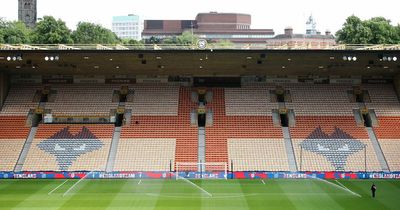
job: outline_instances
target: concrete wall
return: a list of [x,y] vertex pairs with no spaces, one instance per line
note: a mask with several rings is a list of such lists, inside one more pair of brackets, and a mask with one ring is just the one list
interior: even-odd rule
[[0,73],[0,108],[1,108],[4,102],[8,92],[9,87],[9,83],[8,76],[4,73]]
[[396,91],[397,95],[400,101],[400,74],[394,77],[394,87]]

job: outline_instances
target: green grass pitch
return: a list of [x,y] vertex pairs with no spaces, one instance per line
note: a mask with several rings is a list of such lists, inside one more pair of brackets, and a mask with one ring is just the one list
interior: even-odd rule
[[[342,209],[361,210],[367,210],[400,209],[400,181],[392,180],[338,180],[339,183],[330,179],[331,184],[318,180],[305,179],[291,180],[276,179],[266,180],[191,180],[192,183],[184,180],[160,180],[114,179],[90,180],[83,180],[68,191],[78,180],[0,180],[0,209],[139,209],[143,210],[162,209],[178,210],[197,209],[222,209],[226,210],[247,209],[277,209],[281,210],[296,209],[327,209],[338,210]],[[370,188],[373,181],[378,187],[376,198],[371,198]],[[337,187],[340,183],[351,191]]]

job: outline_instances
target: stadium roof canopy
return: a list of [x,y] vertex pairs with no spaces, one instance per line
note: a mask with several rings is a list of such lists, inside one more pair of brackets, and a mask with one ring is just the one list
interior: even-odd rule
[[204,49],[187,45],[0,45],[0,70],[12,74],[98,74],[164,75],[222,76],[251,75],[344,75],[385,76],[392,77],[400,73],[400,45],[340,45],[326,49],[295,48],[286,46],[275,47],[261,46],[240,46],[224,47],[208,46]]

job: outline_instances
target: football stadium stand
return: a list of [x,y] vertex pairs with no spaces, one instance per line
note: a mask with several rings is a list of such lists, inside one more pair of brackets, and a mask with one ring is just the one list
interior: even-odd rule
[[25,85],[21,86],[17,85],[13,85],[10,89],[7,97],[3,106],[1,110],[0,115],[7,116],[22,116],[26,117],[30,110],[30,109],[34,109],[38,107],[39,102],[34,102],[34,99],[36,92],[42,88],[40,85]]
[[28,154],[22,169],[24,171],[104,171],[106,166],[113,130],[113,125],[84,125],[42,124],[39,127]]
[[[199,102],[195,96],[200,89],[177,83],[149,84],[12,84],[0,112],[0,171],[14,171],[20,165],[22,171],[103,171],[111,165],[111,171],[175,171],[175,163],[191,163],[199,161],[201,136],[205,139],[204,161],[212,163],[228,163],[228,169],[235,171],[293,171],[292,165],[300,171],[400,171],[400,104],[393,84],[367,84],[355,85],[349,84],[269,83],[257,84],[238,87],[216,87],[200,88],[212,96],[209,101]],[[32,122],[32,113],[42,115],[50,113],[54,116],[61,116],[68,118],[101,116],[109,120],[104,122],[46,122],[40,117],[38,125]],[[194,117],[200,110],[204,111],[211,122],[196,125]],[[111,120],[117,112],[122,112],[124,118],[128,117],[120,125]],[[282,115],[288,114],[287,109],[293,114],[287,123],[283,123]],[[125,88],[127,92],[124,100],[118,97],[119,91]],[[120,127],[120,135],[115,137],[115,126]],[[110,158],[114,139],[115,147],[114,155]],[[37,127],[36,131],[30,134],[30,126]],[[362,98],[355,94],[362,93]]]
[[16,164],[20,155],[21,151],[29,132],[29,127],[26,126],[26,117],[16,116],[13,117],[9,116],[0,116],[0,146],[1,150],[0,155],[0,171],[13,171]]
[[73,84],[69,85],[52,85],[50,90],[55,91],[54,102],[46,102],[45,108],[51,110],[51,113],[55,115],[74,116],[108,116],[111,109],[115,109],[117,106],[117,102],[112,102],[113,90],[119,88],[119,86],[111,85],[92,85]]
[[179,91],[179,86],[173,85],[156,85],[158,86],[150,85],[136,85],[133,87],[134,93],[132,98],[132,102],[127,102],[125,106],[128,109],[132,109],[133,116],[178,116]]
[[[139,113],[133,116],[130,124],[123,126],[120,139],[116,160],[116,164],[114,170],[122,171],[137,170],[144,164],[144,154],[148,159],[149,165],[141,170],[161,170],[170,169],[170,162],[172,170],[174,167],[174,161],[179,162],[197,162],[197,127],[191,126],[190,121],[190,111],[196,107],[191,100],[191,88],[170,86],[172,87],[162,86],[158,88],[152,87],[148,89],[141,87],[139,91],[140,93],[139,98],[132,105],[133,112],[138,111]],[[151,158],[149,155],[162,152],[166,152]],[[153,100],[155,103],[149,106],[153,109],[147,109],[145,104],[151,104]],[[140,151],[144,148],[151,148],[148,152]],[[157,94],[157,90],[162,90],[162,94]],[[152,148],[157,142],[162,144]],[[164,104],[166,106],[166,110],[161,109]],[[146,97],[146,93],[151,94]],[[137,147],[138,143],[141,148]],[[143,98],[143,101],[138,100]],[[164,149],[161,145],[164,145]]]

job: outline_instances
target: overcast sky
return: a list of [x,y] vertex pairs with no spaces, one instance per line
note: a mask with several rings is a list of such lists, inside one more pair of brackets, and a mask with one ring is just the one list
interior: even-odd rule
[[[266,1],[246,0],[242,1],[236,0],[201,0],[197,1],[185,0],[143,0],[139,1],[129,0],[38,0],[38,17],[49,15],[60,18],[66,22],[69,28],[74,29],[79,21],[85,21],[97,23],[111,29],[111,24],[112,16],[132,14],[136,14],[140,16],[144,19],[194,19],[197,13],[214,11],[221,12],[248,13],[252,15],[252,29],[258,28],[274,29],[276,34],[282,33],[284,28],[288,26],[293,27],[295,33],[305,33],[305,22],[311,13],[317,21],[317,29],[322,32],[328,29],[334,32],[340,29],[346,18],[353,14],[363,19],[367,19],[371,17],[382,16],[391,20],[392,24],[396,25],[400,23],[399,0],[374,1],[350,0],[280,0]],[[1,0],[0,15],[8,20],[16,20],[18,16],[18,0]]]

